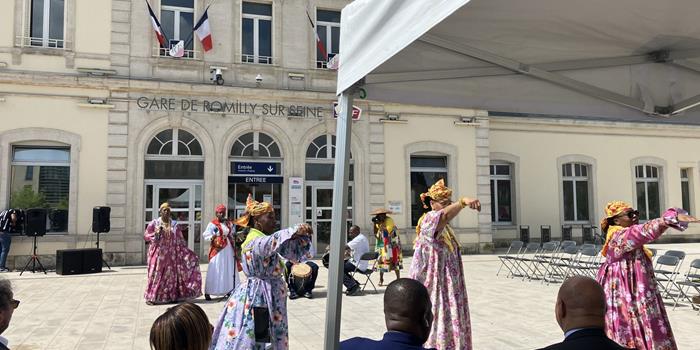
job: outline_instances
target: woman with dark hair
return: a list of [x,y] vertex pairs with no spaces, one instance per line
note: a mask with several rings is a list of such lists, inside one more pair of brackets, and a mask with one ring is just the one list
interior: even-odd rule
[[697,222],[696,218],[688,215],[683,209],[669,208],[660,218],[651,220],[639,225],[639,212],[633,209],[631,205],[621,201],[615,201],[607,204],[605,209],[606,215],[601,222],[601,228],[606,237],[606,241],[601,252],[605,259],[597,274],[597,280],[603,287],[606,297],[606,332],[608,337],[625,347],[643,350],[673,349],[677,348],[661,295],[658,289],[651,259],[652,253],[643,245],[657,239],[669,228],[685,230],[690,222]]
[[150,345],[152,350],[205,350],[209,348],[211,342],[212,332],[212,327],[205,312],[198,306],[189,302],[184,303],[168,308],[165,313],[158,317],[153,324],[150,333]]
[[241,246],[242,267],[247,279],[238,285],[228,300],[214,330],[211,349],[224,350],[245,350],[263,348],[269,345],[272,350],[288,350],[288,330],[286,306],[287,287],[283,279],[284,266],[281,257],[296,263],[308,253],[311,247],[312,228],[307,224],[300,224],[291,228],[274,232],[276,224],[275,214],[271,204],[266,202],[255,202],[249,194],[246,204],[246,213],[234,223],[244,228],[245,239]]
[[171,216],[170,205],[166,202],[160,206],[160,216],[149,223],[144,234],[145,241],[149,243],[147,260],[148,266],[148,279],[147,288],[144,296],[148,305],[182,301],[201,296],[201,275],[199,267],[199,259],[196,253],[189,249],[178,224]]

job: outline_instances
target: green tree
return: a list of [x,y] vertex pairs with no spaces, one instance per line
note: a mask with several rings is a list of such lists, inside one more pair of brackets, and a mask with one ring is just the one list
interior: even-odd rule
[[10,206],[12,208],[18,208],[22,209],[33,208],[42,208],[47,207],[47,204],[44,195],[40,193],[34,192],[31,187],[27,186],[22,189],[15,192],[11,195]]

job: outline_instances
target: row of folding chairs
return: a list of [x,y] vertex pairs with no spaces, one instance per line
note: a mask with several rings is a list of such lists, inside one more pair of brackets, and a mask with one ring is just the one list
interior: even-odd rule
[[566,240],[564,241],[552,241],[544,243],[531,243],[525,244],[521,241],[513,241],[505,255],[498,256],[501,261],[497,277],[505,267],[507,277],[514,278],[521,278],[525,280],[538,280],[549,283],[562,281],[570,276],[579,275],[595,276],[601,263],[600,246],[592,244],[584,244],[579,247],[575,241]]
[[685,252],[677,250],[669,250],[657,258],[654,267],[654,271],[660,293],[664,299],[672,301],[674,310],[679,303],[686,302],[700,314],[700,304],[693,302],[692,295],[700,295],[700,259],[692,260],[686,274],[681,274],[681,267],[686,256]]

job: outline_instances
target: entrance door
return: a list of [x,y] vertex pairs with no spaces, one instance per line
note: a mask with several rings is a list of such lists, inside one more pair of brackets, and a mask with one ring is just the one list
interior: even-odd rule
[[164,182],[148,181],[146,184],[146,214],[145,218],[147,224],[154,218],[159,216],[158,210],[160,205],[164,202],[169,202],[171,209],[172,220],[176,220],[187,242],[188,248],[196,252],[201,256],[200,247],[200,235],[202,231],[201,222],[201,213],[202,193],[203,181]]
[[[317,183],[306,185],[306,222],[312,226],[314,231],[314,242],[317,254],[324,254],[330,245],[333,198],[333,190],[332,183]],[[350,186],[348,200],[348,216],[347,221],[348,225],[352,225],[352,186]]]

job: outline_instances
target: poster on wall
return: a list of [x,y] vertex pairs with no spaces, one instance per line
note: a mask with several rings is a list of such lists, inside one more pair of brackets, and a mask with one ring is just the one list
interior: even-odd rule
[[386,208],[394,214],[401,214],[402,212],[402,202],[400,201],[388,201],[388,208]]
[[304,192],[303,183],[303,178],[299,177],[289,177],[289,218],[288,222],[293,223],[299,223],[304,221],[303,212],[303,196]]

